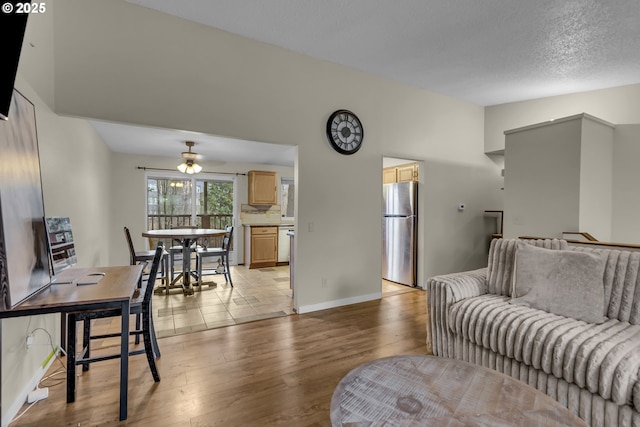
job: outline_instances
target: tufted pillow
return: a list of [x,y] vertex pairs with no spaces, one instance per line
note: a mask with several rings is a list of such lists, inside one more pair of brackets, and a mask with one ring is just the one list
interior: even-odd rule
[[568,250],[551,250],[537,247],[518,241],[515,256],[516,261],[511,303],[535,308],[559,315],[585,321],[589,323],[601,323],[605,321],[604,312],[604,289],[603,280],[606,258],[597,253],[591,253]]

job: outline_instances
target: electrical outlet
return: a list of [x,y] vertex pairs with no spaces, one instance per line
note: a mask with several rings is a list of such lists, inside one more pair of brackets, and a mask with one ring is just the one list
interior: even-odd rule
[[29,349],[30,349],[34,342],[34,338],[33,335],[29,334],[31,335],[27,335],[26,340],[26,348]]
[[321,287],[323,288],[327,288],[328,284],[327,286],[327,278],[323,277],[321,280]]

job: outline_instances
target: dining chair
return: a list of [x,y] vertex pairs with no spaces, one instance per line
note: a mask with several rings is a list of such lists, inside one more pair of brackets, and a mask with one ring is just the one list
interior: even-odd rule
[[[82,370],[87,372],[90,363],[119,358],[121,353],[91,357],[91,340],[102,340],[106,338],[120,337],[122,333],[115,333],[92,335],[91,330],[91,321],[111,317],[118,317],[122,315],[140,314],[142,318],[142,328],[137,327],[129,333],[135,337],[143,336],[144,349],[129,350],[129,356],[145,353],[155,382],[161,381],[154,359],[161,357],[154,329],[151,304],[154,285],[161,260],[163,256],[164,246],[161,241],[154,253],[149,274],[145,285],[136,289],[130,305],[130,313],[122,313],[118,310],[113,309],[78,312],[73,314],[75,321],[83,321],[82,351],[76,359],[76,365],[82,365]],[[68,327],[75,327],[74,323]]]
[[[196,249],[196,269],[199,281],[202,281],[202,274],[204,258],[219,256],[219,266],[223,269],[223,273],[225,277],[225,281],[229,283],[233,288],[229,265],[229,257],[230,247],[232,243],[233,230],[233,226],[226,227],[226,232],[223,238],[222,247],[214,248],[202,247]],[[217,268],[216,270],[216,274],[220,274]]]
[[[136,251],[133,244],[129,228],[125,226],[124,229],[125,237],[128,245],[130,257],[130,265],[135,265],[139,263],[143,263],[146,264],[153,259],[156,250]],[[163,283],[168,286],[168,279],[169,281],[168,272],[168,257],[169,253],[164,250],[161,262],[161,278]]]

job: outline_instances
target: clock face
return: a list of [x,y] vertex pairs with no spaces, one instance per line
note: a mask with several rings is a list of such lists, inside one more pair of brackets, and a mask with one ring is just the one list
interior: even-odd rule
[[353,113],[347,110],[336,110],[330,117],[327,122],[326,131],[327,137],[330,143],[335,150],[342,154],[352,154],[358,151],[362,145],[363,137],[363,127],[357,116]]

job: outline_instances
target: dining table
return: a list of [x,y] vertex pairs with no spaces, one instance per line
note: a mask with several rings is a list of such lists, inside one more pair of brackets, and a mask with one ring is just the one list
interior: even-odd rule
[[[166,284],[166,293],[169,294],[169,289],[181,286],[185,296],[194,295],[194,288],[191,282],[191,277],[194,273],[191,269],[191,257],[192,245],[200,239],[222,236],[227,232],[223,229],[184,228],[175,228],[173,229],[168,229],[150,230],[142,232],[143,237],[165,240],[167,239],[179,241],[182,248],[182,257],[183,265],[182,272],[174,278],[171,282]],[[197,277],[197,282],[198,286],[202,286],[202,278]]]

